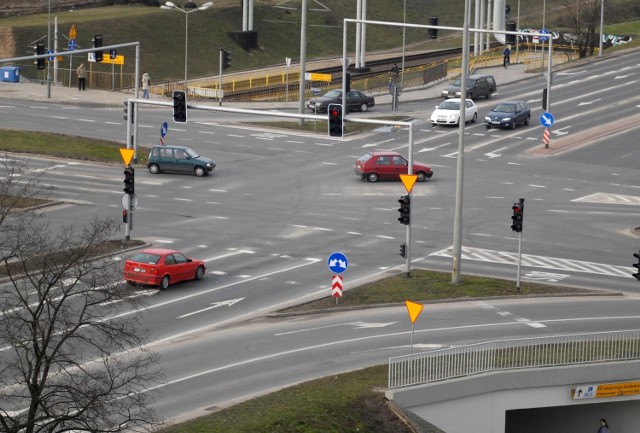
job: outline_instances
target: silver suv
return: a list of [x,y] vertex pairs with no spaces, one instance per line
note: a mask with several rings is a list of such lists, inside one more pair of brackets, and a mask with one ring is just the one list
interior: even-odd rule
[[[493,92],[497,91],[497,86],[494,77],[490,75],[471,75],[467,78],[466,85],[467,89],[466,96],[467,99],[476,99],[482,95],[488,99],[491,98]],[[441,95],[444,99],[453,98],[462,98],[461,93],[461,80],[460,78],[442,91]]]
[[155,174],[162,172],[172,172],[193,173],[197,176],[203,176],[209,173],[214,169],[216,165],[214,161],[208,158],[201,156],[189,147],[173,145],[157,145],[151,149],[147,164],[150,173]]

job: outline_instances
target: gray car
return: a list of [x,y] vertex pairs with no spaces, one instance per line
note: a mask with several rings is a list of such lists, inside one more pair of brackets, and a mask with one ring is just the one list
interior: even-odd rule
[[163,172],[192,173],[199,177],[208,174],[214,169],[216,165],[214,161],[208,158],[201,156],[189,147],[173,145],[157,145],[151,149],[147,164],[150,173],[155,174]]
[[[468,76],[466,83],[467,90],[466,93],[466,99],[476,99],[481,96],[485,96],[488,100],[497,89],[497,86],[494,77],[490,75],[485,75],[476,74]],[[462,98],[461,85],[461,79],[459,78],[441,92],[441,96],[446,99],[451,98]]]

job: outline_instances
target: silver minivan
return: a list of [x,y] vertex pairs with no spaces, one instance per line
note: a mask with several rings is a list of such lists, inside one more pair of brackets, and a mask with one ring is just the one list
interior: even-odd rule
[[185,146],[169,145],[157,145],[151,149],[147,163],[149,173],[156,174],[163,172],[193,173],[197,176],[203,176],[208,174],[214,169],[216,165],[214,161],[208,158],[201,156],[191,148]]

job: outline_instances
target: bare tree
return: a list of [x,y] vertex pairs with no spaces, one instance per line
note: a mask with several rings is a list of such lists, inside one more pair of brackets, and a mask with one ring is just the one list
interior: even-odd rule
[[152,428],[156,416],[149,407],[150,388],[164,379],[156,366],[157,356],[144,347],[148,333],[141,328],[135,306],[137,302],[120,282],[122,273],[116,262],[100,255],[101,248],[112,239],[120,226],[112,219],[97,219],[83,226],[50,227],[46,217],[38,209],[16,210],[17,199],[34,198],[41,192],[38,182],[29,177],[28,166],[11,161],[3,163],[7,175],[0,175],[0,270],[6,274],[6,283],[0,285],[0,432],[15,433],[82,431],[99,433]]
[[571,28],[575,34],[579,57],[581,58],[594,54],[595,47],[599,44],[598,35],[596,35],[596,29],[599,25],[600,19],[600,2],[604,0],[592,0],[586,1],[582,0],[578,0],[571,3],[565,3],[564,5],[568,15],[561,20],[561,24]]

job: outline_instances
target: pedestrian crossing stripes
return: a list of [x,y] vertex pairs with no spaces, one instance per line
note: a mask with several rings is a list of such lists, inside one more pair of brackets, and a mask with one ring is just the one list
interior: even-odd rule
[[[522,254],[521,261],[522,266],[577,272],[620,277],[631,277],[633,271],[631,267],[626,267],[574,260],[550,257]],[[518,255],[517,253],[476,248],[462,247],[461,255],[463,260],[468,260],[517,265]],[[431,254],[430,256],[448,257],[452,257],[454,247],[450,247]]]

